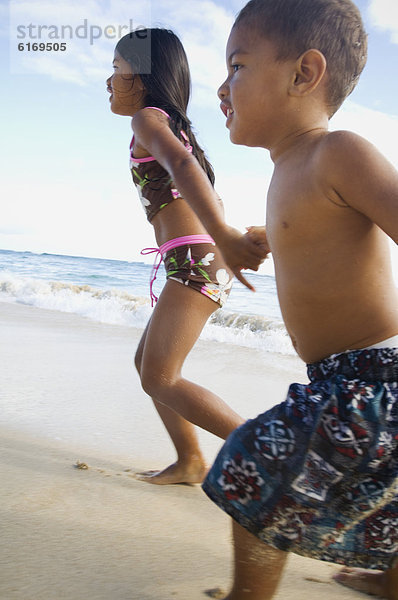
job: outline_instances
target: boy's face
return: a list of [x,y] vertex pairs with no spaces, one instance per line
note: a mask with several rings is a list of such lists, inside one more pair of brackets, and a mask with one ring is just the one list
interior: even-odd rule
[[276,61],[277,53],[273,43],[248,27],[243,25],[232,28],[226,51],[228,77],[218,90],[218,95],[222,101],[220,106],[227,118],[226,125],[230,132],[230,140],[236,144],[269,148],[273,146],[283,132],[283,121],[281,121],[284,106],[288,100],[288,85],[294,77],[293,72],[294,60]]

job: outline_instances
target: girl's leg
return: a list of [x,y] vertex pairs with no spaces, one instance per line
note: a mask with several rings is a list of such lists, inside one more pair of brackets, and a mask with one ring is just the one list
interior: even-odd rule
[[288,554],[264,543],[233,520],[234,564],[234,580],[232,590],[225,600],[268,600],[272,598],[278,586]]
[[186,357],[194,345],[210,315],[218,307],[212,300],[194,290],[169,279],[162,292],[137,352],[136,362],[141,378],[143,388],[152,398],[177,450],[177,462],[163,471],[141,475],[153,483],[172,483],[202,481],[206,470],[204,460],[199,447],[193,423],[224,439],[244,420],[217,396],[208,390],[183,378],[181,374],[181,370]]
[[345,567],[333,577],[335,581],[343,585],[370,595],[373,595],[390,600],[398,600],[398,566],[385,571],[374,571]]
[[175,447],[177,455],[177,461],[162,470],[153,470],[135,474],[141,480],[156,484],[163,485],[181,483],[201,483],[204,479],[208,470],[208,466],[200,448],[196,430],[194,426],[172,410],[166,406],[154,401],[155,406]]
[[[207,473],[208,467],[202,454],[199,444],[195,426],[187,421],[173,410],[153,399],[154,405],[175,447],[177,454],[177,462],[162,470],[148,471],[136,474],[137,478],[156,484],[191,483],[201,483]],[[138,345],[135,357],[135,363],[138,373],[141,374],[141,367],[143,350],[144,349],[149,322]]]

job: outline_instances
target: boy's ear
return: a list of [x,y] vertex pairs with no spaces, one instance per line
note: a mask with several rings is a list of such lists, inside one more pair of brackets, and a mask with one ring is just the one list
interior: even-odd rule
[[325,74],[327,65],[324,55],[319,51],[315,49],[310,49],[303,53],[296,61],[294,77],[290,86],[289,93],[294,96],[305,96],[313,92],[318,86],[322,80]]

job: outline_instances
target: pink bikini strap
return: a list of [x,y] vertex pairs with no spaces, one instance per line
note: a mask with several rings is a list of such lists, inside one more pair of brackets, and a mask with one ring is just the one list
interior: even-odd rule
[[[150,156],[150,157],[141,158],[141,159],[134,158],[134,161],[138,163],[151,162],[156,159],[153,158],[155,157]],[[170,117],[166,111],[157,107],[152,106],[144,107],[144,108],[153,109],[158,111],[162,113],[168,118],[170,118]],[[134,142],[135,136],[133,135],[130,145],[130,150],[131,150],[134,144]],[[132,118],[134,119],[134,115]]]
[[191,154],[193,150],[192,145],[190,145],[189,139],[186,133],[182,130],[181,129],[180,133],[184,140],[185,140],[185,144],[184,144],[186,149],[187,149]]
[[210,243],[215,245],[213,238],[207,234],[199,234],[195,235],[184,236],[172,239],[163,244],[158,248],[145,248],[141,251],[141,255],[147,255],[152,253],[156,253],[150,279],[150,290],[151,306],[152,308],[159,298],[153,293],[153,285],[156,279],[158,270],[165,254],[170,250],[185,245],[189,244]]
[[196,235],[192,235],[184,236],[172,239],[167,242],[159,247],[159,251],[163,257],[164,254],[170,250],[179,247],[183,245],[195,244],[204,243],[210,243],[215,244],[214,240],[210,235],[206,234],[198,234]]
[[150,288],[151,308],[157,302],[158,298],[153,291],[153,285],[156,279],[158,270],[162,261],[162,255],[159,248],[145,248],[140,252],[142,256],[143,255],[147,255],[152,253],[156,253],[151,273],[150,282]]
[[170,118],[170,116],[167,112],[160,108],[152,106],[147,106],[149,107],[144,107],[144,108],[157,110],[158,111],[162,113],[168,118]]

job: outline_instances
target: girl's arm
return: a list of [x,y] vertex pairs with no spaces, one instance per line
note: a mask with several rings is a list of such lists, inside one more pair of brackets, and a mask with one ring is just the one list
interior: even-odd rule
[[246,268],[256,270],[265,257],[263,250],[249,238],[225,223],[222,210],[216,194],[207,176],[194,156],[190,154],[170,129],[167,117],[157,111],[142,109],[134,117],[132,123],[135,136],[135,143],[140,149],[145,150],[159,162],[171,176],[175,184],[182,196],[196,213],[206,229],[216,242],[220,249],[227,263],[237,278],[250,289],[255,289],[241,274],[241,269]]

